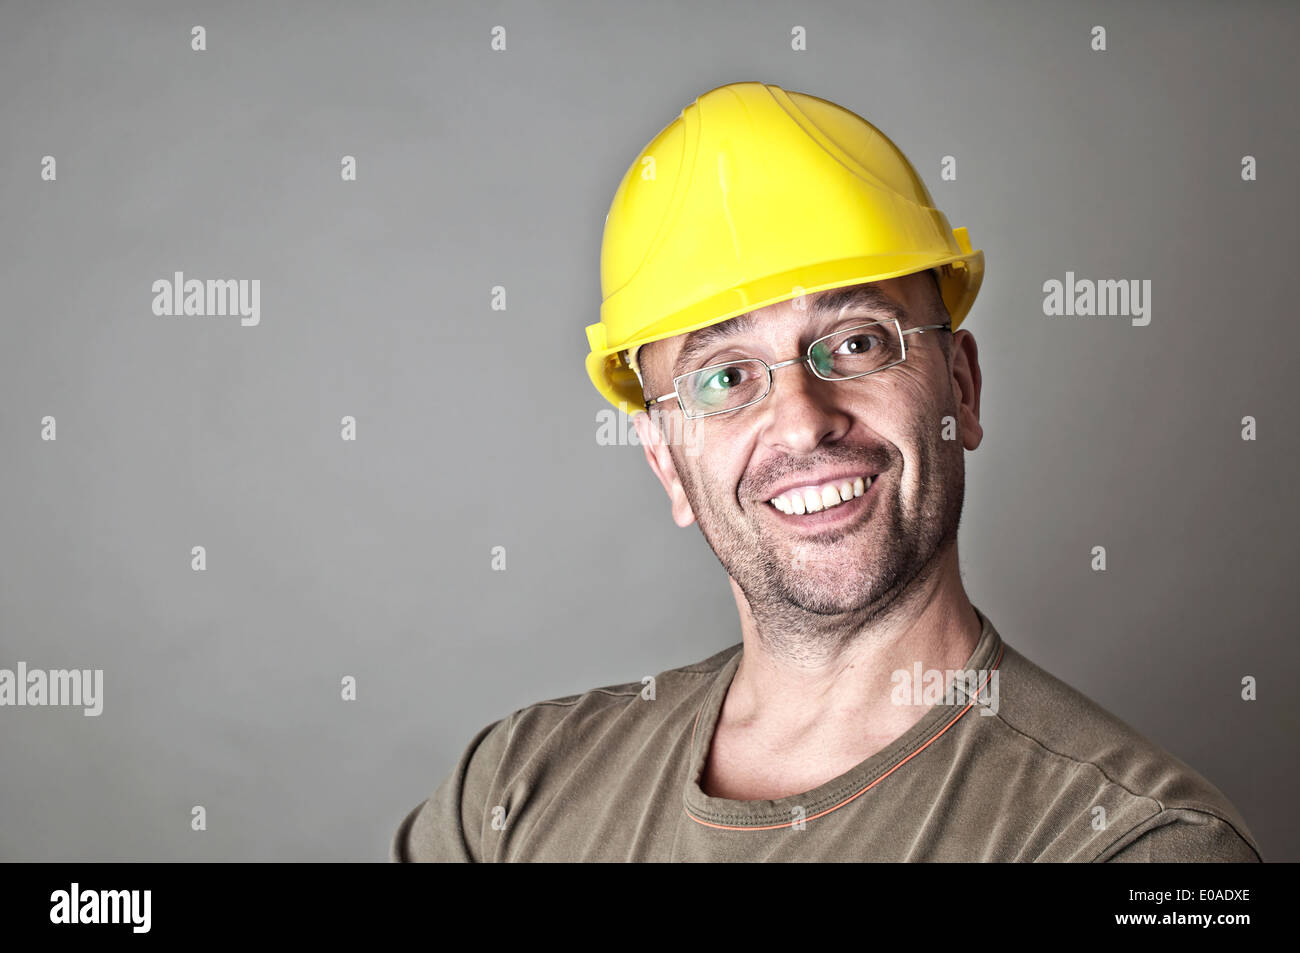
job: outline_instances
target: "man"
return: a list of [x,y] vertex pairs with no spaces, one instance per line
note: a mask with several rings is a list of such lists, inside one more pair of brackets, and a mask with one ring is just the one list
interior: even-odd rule
[[391,847],[393,860],[678,860],[1067,861],[1260,860],[1256,844],[1233,805],[1204,778],[1008,646],[963,590],[956,543],[964,493],[964,452],[979,447],[981,375],[975,341],[960,325],[982,281],[984,256],[946,222],[901,151],[862,118],[822,100],[759,83],[739,83],[704,94],[653,140],[623,179],[610,210],[602,251],[603,321],[590,327],[588,369],[598,389],[618,406],[646,408],[634,420],[650,467],[662,483],[678,526],[696,523],[729,575],[743,641],[700,662],[635,682],[530,705],[480,730],[444,783],[400,824]]

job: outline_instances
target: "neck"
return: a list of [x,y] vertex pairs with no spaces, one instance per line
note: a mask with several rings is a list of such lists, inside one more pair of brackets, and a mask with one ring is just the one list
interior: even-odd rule
[[912,672],[918,661],[924,670],[959,670],[974,651],[983,627],[962,586],[955,540],[911,586],[885,608],[846,617],[789,612],[789,606],[773,613],[754,608],[735,581],[731,582],[742,625],[744,655],[725,699],[724,716],[730,723],[773,739],[799,736],[831,744],[847,739],[863,739],[864,726],[870,726],[869,735],[883,746],[919,720],[925,709],[892,703],[891,696],[897,683],[892,677],[896,671]]

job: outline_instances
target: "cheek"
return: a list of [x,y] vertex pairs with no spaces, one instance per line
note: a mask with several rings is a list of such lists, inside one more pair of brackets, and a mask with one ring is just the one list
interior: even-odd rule
[[932,467],[944,427],[944,416],[952,412],[936,402],[936,385],[924,369],[904,364],[883,373],[895,375],[888,381],[875,382],[864,389],[856,405],[856,412],[861,428],[860,442],[887,446],[893,459],[887,465],[897,468],[906,496],[914,493],[922,472]]
[[908,455],[913,452],[917,438],[922,437],[935,411],[935,385],[923,369],[905,363],[858,382],[849,382],[843,386],[861,385],[853,400],[853,414],[871,436],[872,442],[887,441]]
[[675,449],[674,455],[683,483],[694,498],[721,501],[719,505],[735,504],[739,486],[744,475],[746,458],[740,440],[733,435],[711,435],[707,437],[692,433],[688,428],[682,446]]
[[926,364],[920,360],[914,361],[909,357],[909,361],[884,373],[900,372],[890,382],[889,392],[883,399],[891,419],[897,422],[896,430],[907,435],[912,442],[931,443],[942,426],[941,417],[954,411],[954,404],[948,379],[942,372],[942,368]]
[[937,384],[932,369],[921,360],[909,357],[908,361],[885,372],[894,374],[891,384],[894,391],[894,398],[902,408],[912,408],[929,405],[933,402]]

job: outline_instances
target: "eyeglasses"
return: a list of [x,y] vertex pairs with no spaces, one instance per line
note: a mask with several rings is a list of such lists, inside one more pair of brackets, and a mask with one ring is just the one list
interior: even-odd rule
[[857,379],[902,363],[906,358],[906,336],[949,327],[948,323],[929,325],[903,330],[896,318],[842,329],[812,341],[803,356],[770,365],[759,359],[742,359],[710,365],[674,378],[674,392],[644,402],[647,412],[656,404],[676,397],[685,416],[694,419],[732,412],[762,400],[771,391],[773,370],[796,364],[806,364],[817,378],[828,381],[843,381]]

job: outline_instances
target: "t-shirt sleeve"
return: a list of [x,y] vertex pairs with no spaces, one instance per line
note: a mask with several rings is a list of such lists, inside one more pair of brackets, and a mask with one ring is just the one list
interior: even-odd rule
[[1262,858],[1250,842],[1229,823],[1212,814],[1199,810],[1165,808],[1144,825],[1135,838],[1123,837],[1118,848],[1110,848],[1098,861],[1149,863],[1174,862],[1261,862]]
[[481,862],[484,826],[491,821],[490,791],[497,775],[509,736],[511,718],[505,718],[488,725],[478,732],[469,743],[451,772],[428,798],[412,809],[400,823],[391,842],[389,858],[393,862]]

